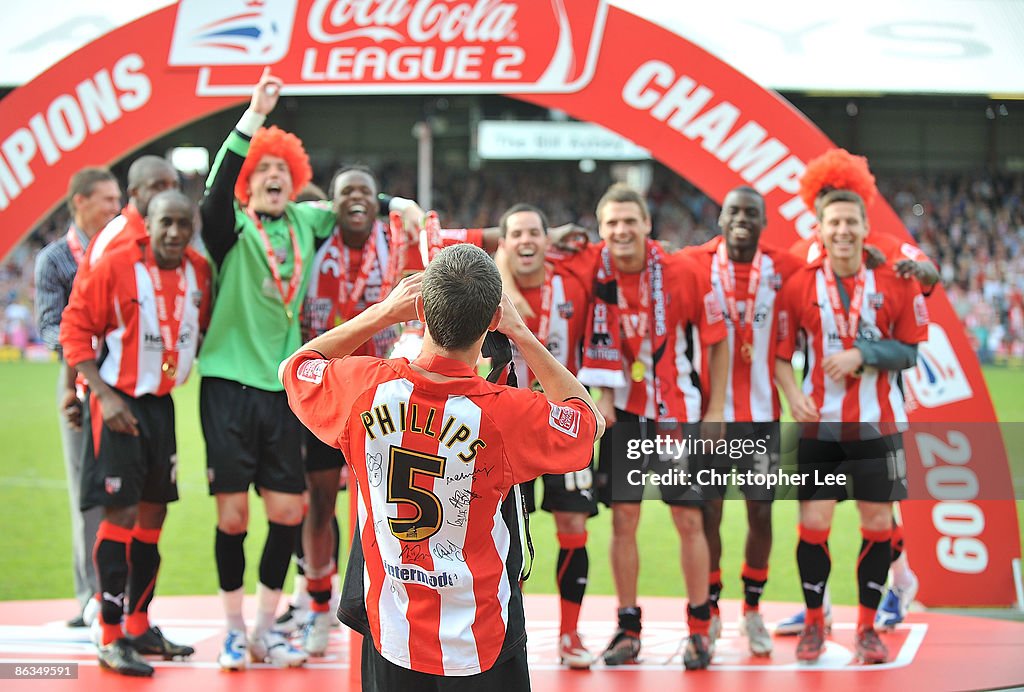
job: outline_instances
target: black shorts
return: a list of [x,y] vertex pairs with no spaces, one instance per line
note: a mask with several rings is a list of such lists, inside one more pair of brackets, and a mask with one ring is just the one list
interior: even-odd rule
[[302,441],[302,426],[289,407],[285,392],[270,392],[220,378],[204,377],[200,385],[200,414],[207,455],[207,470],[210,494],[246,492],[252,483],[256,488],[299,495],[305,488],[305,472],[301,449]]
[[302,430],[303,434],[305,467],[306,472],[312,472],[333,469],[340,469],[347,463],[341,450],[324,443],[313,433],[303,426]]
[[377,651],[369,637],[363,637],[361,668],[362,690],[374,692],[478,692],[528,692],[531,688],[525,643],[517,654],[486,671],[471,676],[447,677],[413,671],[390,662]]
[[[798,472],[805,475],[798,489],[798,500],[816,500],[833,499],[841,501],[851,497],[856,500],[875,502],[892,502],[908,498],[906,463],[901,433],[873,439],[835,442],[806,438],[800,438],[798,449]],[[846,475],[846,484],[833,484],[839,474]]]
[[[736,422],[726,423],[726,434],[721,447],[711,458],[710,467],[714,472],[709,479],[700,484],[706,499],[723,499],[729,486],[737,487],[746,500],[774,501],[776,484],[768,482],[768,476],[777,474],[780,468],[781,428],[779,421],[763,422]],[[744,479],[734,483],[726,482],[732,477],[740,474]]]
[[702,490],[695,480],[698,472],[706,466],[707,460],[702,454],[648,453],[638,446],[644,439],[654,444],[659,440],[700,437],[700,425],[653,421],[627,412],[616,409],[617,423],[607,428],[600,444],[596,479],[600,501],[609,506],[615,503],[636,503],[646,499],[661,498],[666,504],[684,506],[701,506],[704,501]]
[[83,424],[85,432],[81,485],[81,507],[83,511],[98,506],[122,507],[136,505],[141,501],[166,504],[179,499],[176,481],[177,467],[174,406],[171,396],[145,396],[134,398],[114,390],[127,404],[138,423],[139,436],[112,432],[102,421],[98,398],[89,393],[83,408]]
[[[544,493],[541,508],[549,512],[568,512],[583,513],[589,516],[596,516],[598,512],[596,494],[594,483],[593,459],[588,467],[579,471],[562,474],[545,474],[539,479],[543,482]],[[536,480],[520,484],[527,512],[536,512],[535,490]]]

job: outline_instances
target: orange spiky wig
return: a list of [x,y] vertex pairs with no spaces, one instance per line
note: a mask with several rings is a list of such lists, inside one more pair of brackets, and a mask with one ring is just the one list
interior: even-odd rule
[[289,168],[292,180],[292,188],[291,199],[294,200],[297,194],[305,188],[312,178],[312,171],[308,156],[299,137],[274,126],[268,128],[260,127],[251,140],[250,148],[235,184],[234,193],[243,207],[248,205],[250,199],[248,188],[249,179],[256,166],[263,156],[268,155],[279,157],[285,160]]
[[843,148],[834,148],[810,161],[801,180],[799,193],[807,208],[819,213],[816,204],[820,197],[833,190],[846,190],[857,194],[863,201],[865,210],[872,205],[877,195],[875,179],[869,168],[866,157],[853,155]]

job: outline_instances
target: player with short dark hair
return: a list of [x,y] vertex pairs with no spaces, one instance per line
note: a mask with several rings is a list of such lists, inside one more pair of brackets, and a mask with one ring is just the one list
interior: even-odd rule
[[[154,670],[138,654],[156,654],[168,659],[191,655],[194,648],[171,643],[148,619],[148,607],[153,597],[160,560],[158,542],[169,502],[177,501],[177,462],[172,389],[185,381],[194,363],[202,333],[208,324],[211,287],[209,266],[189,245],[194,229],[195,206],[177,190],[160,193],[152,200],[146,222],[148,239],[105,255],[75,286],[62,324],[61,337],[67,359],[89,382],[84,418],[86,437],[81,498],[82,508],[104,507],[94,555],[101,593],[99,665],[126,675],[150,676]],[[93,339],[103,344],[102,356],[97,360]]]
[[[647,438],[663,432],[690,437],[720,437],[728,353],[724,320],[706,274],[687,256],[666,254],[650,237],[652,226],[645,199],[637,190],[616,183],[599,199],[597,213],[602,244],[573,263],[589,262],[592,286],[580,381],[603,390],[598,406],[611,427],[600,447],[598,473],[607,479],[600,498],[613,509],[611,560],[619,603],[617,631],[602,656],[607,665],[635,663],[640,652],[641,614],[637,591],[639,564],[637,535],[644,484],[629,481],[631,472],[646,474],[663,470],[664,460],[648,454],[638,461],[623,458],[621,441],[626,437]],[[683,656],[686,669],[705,669],[711,661],[708,548],[701,515],[702,495],[696,483],[659,486],[662,498],[670,507],[674,525],[681,540],[681,560],[688,599],[687,618],[689,633]],[[694,362],[696,349],[707,345],[710,391],[703,391]],[[692,481],[704,460],[695,455],[671,463],[667,471],[682,471],[686,463]]]
[[[527,203],[517,203],[504,212],[500,219],[501,243],[515,286],[530,306],[533,316],[524,320],[533,333],[570,372],[578,372],[588,302],[587,289],[575,275],[546,260],[545,255],[551,243],[547,218],[539,208]],[[560,617],[558,655],[561,663],[572,668],[590,668],[595,658],[585,647],[577,630],[580,610],[589,575],[586,520],[597,513],[592,463],[588,468],[564,474],[546,474],[543,478],[544,497],[541,508],[553,514],[559,547],[555,568],[560,598]],[[514,361],[519,386],[534,388],[540,386],[517,351]],[[534,481],[522,486],[528,512],[535,511]]]
[[[536,339],[501,292],[500,276],[491,259],[480,249],[464,244],[442,249],[423,274],[404,279],[385,300],[307,344],[280,367],[291,405],[305,425],[324,441],[339,447],[350,461],[357,489],[359,524],[350,558],[339,616],[363,635],[363,686],[372,690],[447,690],[446,676],[460,689],[529,689],[522,596],[519,584],[524,563],[518,483],[540,475],[584,468],[589,462],[593,441],[603,424],[585,388]],[[475,367],[486,331],[498,329],[518,347],[546,393],[493,385],[476,375]],[[422,353],[414,362],[347,355],[383,327],[418,317],[427,323]]]
[[153,197],[163,191],[179,189],[178,172],[167,159],[153,155],[146,155],[137,159],[129,166],[127,182],[128,202],[118,215],[105,226],[90,245],[80,271],[81,276],[105,253],[124,247],[134,245],[147,237],[145,219],[148,213],[148,206]]
[[[798,471],[823,477],[827,473],[845,473],[853,486],[820,486],[810,483],[800,486],[800,534],[797,557],[806,608],[806,620],[797,650],[798,660],[816,661],[823,651],[826,630],[823,608],[824,591],[831,569],[828,537],[836,502],[852,496],[860,513],[862,540],[857,567],[859,606],[855,653],[867,664],[888,661],[888,650],[873,626],[891,557],[892,503],[907,496],[906,468],[901,436],[907,420],[899,383],[900,372],[916,363],[917,344],[927,339],[928,316],[925,301],[915,282],[904,281],[889,267],[867,268],[863,247],[869,228],[863,195],[848,182],[846,187],[812,191],[825,255],[796,274],[782,293],[779,321],[776,378],[797,421],[805,423],[798,449]],[[807,372],[802,389],[797,385],[791,363],[798,331],[806,337]]]
[[[779,470],[780,400],[773,379],[776,343],[777,296],[785,280],[803,265],[788,253],[765,246],[760,240],[765,221],[764,199],[755,189],[742,185],[726,193],[719,218],[721,235],[702,245],[684,249],[683,253],[693,257],[709,276],[717,300],[727,322],[729,355],[724,413],[727,439],[763,444],[766,449],[737,460],[728,457],[714,460],[715,469],[724,475],[735,465],[740,470],[768,474]],[[757,656],[771,655],[773,645],[758,608],[767,578],[772,540],[772,490],[764,486],[744,485],[748,525],[741,576],[744,592],[743,614],[739,628],[747,637],[751,653]],[[709,543],[712,616],[710,635],[713,644],[722,628],[717,604],[723,587],[720,562],[723,547],[720,532],[725,487],[708,487],[704,508],[704,530]],[[703,378],[705,389],[710,386],[707,376]]]

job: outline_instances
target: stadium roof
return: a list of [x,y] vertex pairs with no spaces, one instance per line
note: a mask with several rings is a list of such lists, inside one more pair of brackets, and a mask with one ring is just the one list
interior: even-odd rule
[[[665,0],[609,0],[610,3],[657,23],[707,49],[763,85],[777,90],[832,94],[889,94],[893,93],[978,94],[1024,98],[1024,4],[1017,0],[860,0],[851,4],[824,3],[819,0],[787,0],[783,4],[756,0],[707,0],[703,2],[672,2]],[[0,86],[15,86],[25,83],[68,54],[110,30],[172,3],[167,0],[51,0],[41,6],[30,2],[7,3],[0,29]]]

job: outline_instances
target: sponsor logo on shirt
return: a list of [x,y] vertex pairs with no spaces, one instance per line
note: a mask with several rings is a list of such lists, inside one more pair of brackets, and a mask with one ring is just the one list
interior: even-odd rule
[[298,368],[296,372],[296,379],[318,385],[322,383],[323,375],[328,364],[328,361],[323,359],[304,361]]
[[435,588],[441,588],[457,586],[460,578],[460,574],[443,571],[428,571],[412,565],[407,564],[395,565],[383,559],[383,565],[387,574],[392,578],[407,583],[416,583]]
[[581,421],[581,417],[580,412],[569,407],[560,406],[552,402],[549,402],[550,408],[549,421],[549,425],[556,430],[577,439]]

